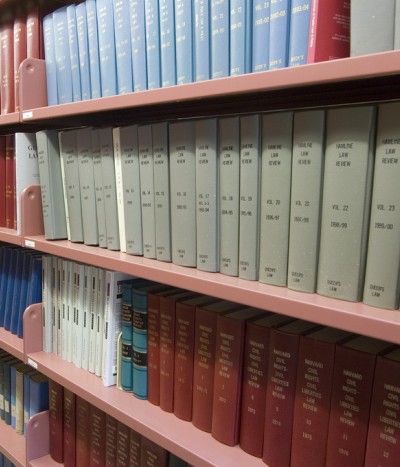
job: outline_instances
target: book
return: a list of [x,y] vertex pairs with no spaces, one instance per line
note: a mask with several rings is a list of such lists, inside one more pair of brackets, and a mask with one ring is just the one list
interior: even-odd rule
[[43,28],[42,28],[40,23],[47,11],[40,8],[40,2],[27,2],[26,9],[26,38],[27,58],[44,58],[43,42],[44,34]]
[[72,96],[73,102],[80,101],[82,100],[81,82],[80,67],[80,61],[78,43],[77,23],[76,18],[76,9],[74,4],[67,5],[67,19],[69,51],[71,68],[72,84]]
[[129,465],[130,449],[130,431],[129,427],[122,423],[118,421],[117,424],[117,429],[116,452],[116,464],[113,465],[120,467]]
[[175,27],[174,0],[159,0],[160,42],[160,51],[161,73],[161,87],[165,87],[178,84],[176,82],[176,64]]
[[218,204],[219,197],[218,188],[218,172],[219,166],[218,151],[218,146],[217,119],[203,119],[195,121],[195,144],[196,166],[196,233],[197,243],[196,247],[197,255],[197,269],[212,272],[218,271],[219,267],[219,237]]
[[90,405],[90,411],[89,409],[90,417],[89,427],[90,439],[90,463],[86,465],[106,465],[106,413],[94,405]]
[[263,116],[262,125],[262,155],[261,172],[262,176],[260,200],[260,246],[259,269],[259,281],[273,285],[286,286],[287,282],[287,269],[289,236],[292,154],[293,112],[271,113]]
[[289,37],[290,31],[290,20],[291,16],[290,12],[291,6],[291,0],[281,0],[277,1],[271,1],[270,6],[270,18],[269,25],[270,29],[269,52],[269,69],[276,69],[283,68],[288,66]]
[[72,336],[72,361],[78,368],[82,368],[82,352],[83,330],[84,306],[84,302],[85,290],[84,286],[85,268],[84,264],[77,262],[73,264],[73,313]]
[[45,254],[42,258],[42,266],[43,270],[42,279],[42,324],[43,346],[43,352],[52,352],[52,326],[51,322],[52,312],[52,271],[51,267],[52,261],[52,257]]
[[20,77],[19,68],[23,60],[27,58],[27,20],[26,13],[22,7],[17,7],[15,14],[13,26],[13,63],[14,71],[13,69],[14,83],[14,108],[16,112],[20,112]]
[[196,173],[195,172],[195,131],[194,122],[190,121],[173,122],[169,126],[170,181],[171,205],[171,229],[172,251],[172,262],[184,266],[196,267],[196,217],[195,194]]
[[66,317],[65,328],[65,335],[66,359],[69,363],[73,361],[73,340],[74,318],[74,295],[75,291],[74,284],[74,270],[75,266],[74,262],[70,261],[64,261],[64,265],[66,277],[66,286],[64,286],[65,294]]
[[[130,438],[129,461],[129,467],[136,467],[140,466],[141,443],[142,435],[134,430],[132,428],[130,431]],[[123,465],[119,466],[117,467],[123,467]]]
[[399,267],[398,260],[400,252],[398,249],[397,232],[400,226],[396,206],[399,202],[393,183],[397,178],[399,142],[395,134],[398,107],[395,102],[390,104],[381,104],[378,109],[374,169],[370,218],[366,267],[363,291],[363,302],[369,305],[384,308],[395,309],[399,308]]
[[329,109],[327,115],[325,163],[319,258],[317,282],[317,293],[331,297],[352,301],[360,301],[365,270],[365,261],[367,242],[371,192],[371,181],[374,151],[375,131],[375,109],[372,105],[346,108]]
[[49,409],[49,379],[44,375],[38,372],[31,375],[30,379],[29,390],[29,418],[36,414]]
[[90,83],[91,97],[93,99],[101,97],[102,93],[100,70],[100,60],[99,49],[98,30],[97,19],[96,0],[87,0],[83,3],[86,5],[87,27],[88,52],[89,56]]
[[90,310],[90,319],[89,342],[89,348],[88,352],[89,354],[88,369],[90,373],[95,373],[96,360],[95,352],[96,348],[96,327],[97,323],[98,303],[98,284],[99,268],[93,266],[91,276],[92,280],[91,287]]
[[23,434],[24,430],[24,393],[25,389],[24,384],[24,376],[32,374],[32,367],[22,362],[11,367],[11,377],[15,382],[15,391],[13,395],[13,388],[11,393],[12,397],[11,401],[12,401],[11,411],[12,419],[12,426],[18,434]]
[[104,269],[98,268],[97,285],[97,306],[95,320],[95,332],[96,336],[95,341],[95,366],[94,364],[95,371],[96,376],[102,376],[103,364],[103,351],[104,329],[105,329],[104,322],[104,312],[106,293],[106,287],[105,276],[106,274]]
[[87,467],[90,463],[90,445],[91,429],[90,410],[91,404],[87,401],[79,396],[76,396],[75,404],[76,404],[76,449],[76,467]]
[[117,443],[118,437],[118,422],[115,418],[108,414],[106,414],[106,418],[105,422],[106,424],[105,431],[105,445],[106,443],[105,452],[105,465],[117,465],[117,451],[118,447]]
[[159,467],[167,467],[168,463],[168,452],[166,449],[147,438],[143,436],[141,442],[141,450],[140,465],[153,465]]
[[49,419],[50,453],[51,458],[55,461],[61,463],[64,459],[64,452],[63,450],[64,442],[64,388],[58,383],[49,379]]
[[137,0],[129,0],[130,11],[131,39],[132,58],[133,70],[134,92],[148,89],[147,88],[147,58],[146,49],[145,2]]
[[15,98],[14,75],[14,66],[13,62],[14,54],[14,44],[13,23],[14,25],[13,13],[10,8],[3,11],[0,20],[0,58],[1,80],[0,92],[1,112],[2,115],[8,114],[15,111]]
[[94,293],[92,281],[93,277],[93,271],[96,268],[89,265],[84,265],[83,290],[83,307],[81,315],[82,334],[81,365],[83,369],[88,371],[89,367],[90,347],[91,319],[94,315]]
[[55,54],[54,28],[53,23],[53,17],[52,12],[43,17],[43,36],[45,55],[46,86],[47,94],[47,105],[51,106],[58,104],[57,70]]
[[211,39],[210,32],[210,0],[195,0],[193,6],[194,26],[193,30],[194,40],[194,81],[201,81],[210,79],[211,73],[211,67],[210,44]]
[[120,361],[121,369],[121,385],[123,390],[126,391],[131,392],[133,388],[132,385],[133,382],[132,377],[132,346],[133,324],[133,310],[132,295],[133,285],[132,281],[126,281],[122,283],[122,307],[121,330],[121,363]]
[[6,176],[5,178],[6,170],[6,151],[5,147],[6,141],[6,137],[2,136],[0,139],[0,227],[6,227]]
[[15,141],[15,135],[6,135],[5,152],[5,206],[6,228],[16,229],[16,164]]
[[183,84],[193,82],[193,22],[192,1],[188,0],[175,0],[175,31],[176,65],[176,80],[177,84]]
[[117,94],[123,94],[128,93],[133,91],[133,76],[132,59],[131,44],[130,19],[129,0],[113,0],[115,37],[115,44],[117,84]]
[[252,280],[257,280],[258,276],[259,254],[259,230],[260,222],[259,215],[260,207],[259,202],[260,194],[261,136],[259,115],[247,115],[240,118],[240,174],[239,191],[240,195],[239,210],[239,277],[243,279]]
[[325,110],[313,110],[302,112],[295,112],[293,118],[293,139],[291,181],[289,233],[287,277],[287,284],[289,288],[300,291],[314,293],[316,286],[320,225],[322,178],[324,163],[325,122]]
[[266,2],[262,0],[253,0],[252,43],[252,71],[254,72],[265,71],[269,69],[269,53],[270,31],[270,2]]
[[290,25],[289,39],[288,56],[288,66],[299,66],[307,63],[308,53],[308,47],[310,32],[310,19],[312,0],[291,0],[291,6],[290,17],[289,21]]
[[65,467],[74,467],[76,464],[75,460],[76,458],[76,396],[72,391],[64,387],[63,390],[63,448],[63,462]]
[[[31,369],[31,371],[23,373],[23,433],[26,437],[26,427],[30,417],[30,384],[31,376],[37,372],[37,370]],[[1,381],[0,383],[0,392],[1,390]],[[0,362],[0,368],[1,366],[1,360]],[[1,369],[0,371],[0,377],[1,375]],[[1,395],[0,398],[1,400]]]
[[251,71],[251,60],[252,38],[252,12],[253,2],[250,0],[230,0],[230,57],[229,61],[230,65],[230,76],[234,76],[252,72]]
[[146,52],[147,74],[147,89],[155,89],[161,87],[160,43],[160,37],[159,4],[158,0],[144,0],[145,18],[145,36]]
[[90,62],[88,32],[88,19],[86,2],[77,4],[75,7],[76,11],[76,26],[77,30],[78,52],[81,92],[81,100],[86,100],[91,99],[92,95],[91,89]]
[[211,79],[221,78],[229,76],[230,70],[230,2],[227,0],[216,1],[212,0],[210,6],[210,44],[211,66],[211,72],[210,70]]
[[106,216],[105,215],[105,206],[103,188],[103,184],[102,165],[100,143],[100,129],[92,129],[92,145],[93,167],[96,201],[96,208],[97,222],[99,241],[99,247],[107,248]]

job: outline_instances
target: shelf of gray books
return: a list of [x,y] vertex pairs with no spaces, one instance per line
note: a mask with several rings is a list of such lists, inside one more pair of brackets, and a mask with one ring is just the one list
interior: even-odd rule
[[22,435],[17,433],[15,429],[8,425],[2,420],[0,423],[0,452],[6,456],[10,460],[18,467],[26,467],[26,450],[25,437]]
[[189,422],[181,420],[171,413],[164,412],[158,407],[145,400],[139,400],[130,393],[119,390],[116,386],[108,387],[103,386],[102,379],[65,361],[51,353],[37,352],[28,355],[28,363],[50,378],[96,406],[131,428],[193,465],[197,467],[209,466],[230,467],[234,464],[249,467],[258,467],[265,466],[261,459],[248,455],[238,447],[229,447],[215,440],[211,435],[196,428]]
[[0,328],[0,348],[6,351],[21,360],[24,360],[24,352],[23,339],[22,339],[1,327]]
[[134,122],[149,119],[167,119],[187,116],[206,115],[234,112],[239,108],[241,112],[255,112],[272,109],[316,106],[343,103],[400,98],[400,51],[390,51],[382,53],[342,59],[237,76],[162,88],[47,107],[47,100],[45,86],[46,78],[44,61],[36,59],[26,59],[21,66],[21,121],[27,123],[43,123],[55,126],[82,125],[121,124],[125,121]]

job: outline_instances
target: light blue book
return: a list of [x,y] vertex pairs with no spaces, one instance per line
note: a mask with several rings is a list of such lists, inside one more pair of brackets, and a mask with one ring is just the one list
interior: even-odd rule
[[181,84],[193,82],[193,36],[192,5],[192,1],[188,0],[175,0],[175,30],[176,54],[177,84]]
[[144,2],[141,0],[130,0],[130,13],[131,35],[132,62],[133,66],[133,70],[134,92],[148,89],[147,88],[147,65],[146,42],[145,19],[145,13]]
[[266,71],[269,67],[269,49],[270,27],[270,1],[254,0],[253,7],[252,30],[252,71],[255,72]]
[[101,97],[101,87],[100,66],[99,49],[98,34],[97,19],[96,0],[86,0],[87,28],[88,39],[89,57],[90,80],[91,86],[91,96],[93,99]]
[[47,14],[43,19],[43,28],[45,61],[46,75],[47,97],[48,104],[49,106],[58,104],[57,77],[55,55],[54,30],[53,25],[53,18],[52,14]]
[[311,0],[292,0],[291,10],[290,27],[289,50],[288,66],[297,66],[307,63],[310,22]]
[[68,28],[67,7],[62,7],[53,12],[54,45],[57,81],[58,104],[69,103],[73,101],[73,92],[71,68],[71,64],[69,44],[68,33]]
[[210,79],[211,62],[210,55],[210,0],[195,0],[194,3],[194,81],[201,81]]
[[159,0],[160,30],[160,42],[161,64],[161,86],[165,87],[177,84],[176,83],[176,61],[175,54],[176,50],[175,43],[175,29],[174,6],[174,0]]
[[147,89],[153,89],[161,87],[161,73],[160,50],[160,35],[159,12],[158,0],[144,0],[145,10],[145,26],[146,48],[147,72]]
[[102,97],[116,95],[117,91],[116,53],[114,29],[113,6],[112,0],[96,0],[97,15],[98,35],[100,66],[101,88]]
[[211,79],[226,77],[229,76],[230,68],[230,12],[229,0],[221,0],[217,1],[213,0],[211,3],[211,12],[210,16],[211,20]]
[[269,69],[276,69],[283,68],[288,66],[289,41],[290,31],[290,16],[291,0],[280,0],[278,1],[272,1],[270,11],[270,31],[269,54]]
[[90,68],[89,56],[88,33],[86,3],[84,2],[76,5],[76,19],[78,43],[79,63],[81,86],[81,94],[82,100],[87,100],[91,98]]
[[133,92],[133,73],[132,64],[131,41],[130,25],[129,6],[129,0],[113,0],[114,10],[115,45],[116,49],[117,86],[117,90],[118,94],[124,94]]
[[76,17],[75,4],[67,5],[68,34],[70,56],[71,66],[72,82],[73,102],[82,100],[79,56],[78,39]]
[[252,38],[251,33],[252,29],[252,4],[251,0],[231,0],[230,5],[230,75],[233,76],[248,73],[251,71],[251,52]]

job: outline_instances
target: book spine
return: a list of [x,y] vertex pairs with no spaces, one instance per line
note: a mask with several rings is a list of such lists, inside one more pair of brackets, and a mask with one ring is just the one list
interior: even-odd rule
[[270,1],[254,0],[253,4],[252,37],[252,71],[254,72],[265,71],[269,69],[269,53],[270,31]]
[[131,45],[129,0],[113,0],[115,36],[117,85],[117,94],[123,94],[128,93],[133,91],[133,77],[132,58]]
[[53,460],[62,463],[64,458],[63,447],[64,431],[63,427],[64,421],[64,388],[59,384],[52,380],[49,380],[49,416],[50,448],[50,455]]
[[183,84],[193,82],[193,29],[192,6],[192,1],[188,0],[175,0],[175,26],[176,56],[176,68],[177,84]]
[[160,27],[160,48],[161,70],[161,86],[165,87],[177,84],[176,83],[176,68],[175,25],[174,4],[174,0],[160,0],[159,3]]
[[1,110],[2,115],[11,113],[15,111],[15,102],[14,95],[15,97],[14,80],[14,67],[13,63],[14,47],[13,24],[13,19],[6,14],[7,18],[3,18],[3,22],[0,26],[0,58],[1,80],[0,94]]
[[117,441],[116,448],[117,446],[116,459],[116,466],[121,467],[129,465],[130,459],[130,430],[127,426],[120,422],[117,422]]
[[130,11],[131,37],[131,44],[133,69],[134,91],[147,90],[147,64],[146,49],[145,6],[145,2],[137,0],[129,0]]
[[92,272],[91,294],[90,303],[90,322],[89,345],[89,356],[88,369],[90,373],[95,373],[96,357],[95,358],[96,342],[96,317],[98,305],[98,280],[99,270],[97,267],[93,267]]
[[96,0],[85,0],[87,19],[87,32],[89,64],[90,78],[91,98],[93,99],[101,97],[102,87],[101,88],[100,65],[99,47],[98,34]]
[[15,153],[15,135],[6,135],[6,139],[5,170],[5,206],[6,228],[14,229],[14,224],[16,217],[16,208],[14,199],[15,183],[15,159],[14,155]]
[[14,79],[14,91],[15,111],[19,113],[20,109],[20,79],[19,66],[27,56],[27,46],[26,23],[26,15],[21,9],[17,9],[13,25],[13,43],[14,41],[13,49],[14,53],[13,62],[14,69],[13,73]]
[[194,3],[194,81],[201,81],[210,79],[211,73],[210,33],[210,0],[195,0]]
[[76,395],[76,467],[87,467],[90,463],[90,438],[91,434],[90,413],[90,403]]
[[0,198],[0,226],[5,228],[6,224],[6,204],[5,200],[6,190],[6,176],[5,178],[6,170],[6,137],[0,137],[0,188],[2,195]]
[[145,14],[145,24],[146,46],[147,76],[147,89],[153,89],[161,87],[160,43],[159,5],[157,0],[144,0]]
[[310,17],[312,0],[292,0],[291,4],[290,23],[289,49],[288,56],[288,66],[299,66],[307,63],[309,38],[310,32]]
[[74,263],[68,260],[66,266],[67,280],[66,303],[67,303],[66,324],[66,358],[68,362],[73,362],[73,342],[74,316],[74,295],[75,291],[74,286]]
[[[130,431],[130,435],[129,439],[130,443],[129,456],[130,462],[129,466],[131,467],[140,466],[140,461],[141,443],[142,435],[139,433],[132,429]],[[118,466],[118,467],[122,467],[125,465],[123,464],[119,465]]]
[[57,82],[58,104],[69,103],[73,101],[73,90],[71,68],[71,63],[69,45],[67,11],[66,7],[62,7],[53,12],[54,45]]
[[80,63],[78,43],[77,27],[75,5],[71,3],[67,8],[68,37],[69,47],[70,60],[71,64],[72,86],[72,97],[74,102],[82,100],[81,84],[80,67]]
[[121,127],[117,127],[112,129],[113,135],[113,148],[114,154],[115,172],[116,194],[117,199],[118,219],[119,233],[120,251],[126,254],[126,240],[125,221],[124,202],[123,181],[122,164],[121,141],[120,137],[121,135]]
[[147,314],[148,329],[148,401],[155,405],[160,405],[160,297],[153,293],[148,293],[148,316]]
[[251,26],[252,2],[249,0],[230,0],[230,76],[240,75],[250,72],[251,58]]
[[105,449],[105,465],[116,465],[117,460],[118,436],[118,422],[115,418],[108,414],[106,414],[106,421],[105,444],[106,444]]
[[122,285],[122,322],[121,327],[122,331],[121,340],[122,349],[121,356],[121,381],[122,389],[126,391],[132,391],[132,347],[133,325],[133,315],[132,292],[132,282],[124,282]]
[[26,34],[27,44],[27,58],[43,58],[40,42],[44,35],[40,23],[43,13],[37,4],[31,3],[27,9],[26,16],[26,28],[27,36]]
[[96,323],[95,325],[96,329],[95,357],[95,374],[98,376],[102,376],[103,360],[104,318],[105,297],[106,291],[105,274],[105,270],[99,268],[98,273],[98,284],[97,289],[98,293],[97,300]]
[[147,292],[138,290],[139,289],[133,288],[133,311],[132,324],[133,328],[132,341],[132,357],[133,379],[133,392],[134,396],[140,399],[147,399],[148,389],[147,373],[148,363],[148,337]]
[[62,393],[64,393],[63,408],[63,462],[65,467],[71,467],[75,466],[76,448],[76,397],[74,393],[65,387]]
[[89,265],[84,265],[84,281],[83,286],[84,290],[83,303],[82,330],[82,360],[81,365],[84,370],[88,371],[89,365],[90,330],[91,305],[92,291],[92,273],[93,267]]
[[81,86],[81,96],[82,100],[86,100],[91,99],[92,95],[91,90],[90,61],[88,33],[87,7],[86,2],[76,5],[76,17],[77,35],[78,43],[79,63]]
[[90,405],[90,425],[89,429],[90,437],[90,463],[87,465],[106,465],[106,414],[100,409],[93,405]]
[[211,22],[210,26],[211,32],[211,79],[229,77],[230,65],[229,61],[230,57],[230,8],[228,0],[211,0],[211,5],[210,14]]
[[269,69],[276,69],[288,66],[288,55],[290,26],[290,14],[291,0],[280,0],[274,1],[272,0],[270,10],[270,32],[269,55]]
[[100,129],[92,129],[92,145],[93,167],[93,172],[95,188],[96,206],[97,225],[98,229],[99,246],[104,248],[107,247],[107,239],[106,224],[105,207],[103,185],[102,164],[100,142]]

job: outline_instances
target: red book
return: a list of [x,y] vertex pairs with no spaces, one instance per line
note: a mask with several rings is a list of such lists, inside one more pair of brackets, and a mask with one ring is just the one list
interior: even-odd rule
[[397,349],[377,358],[374,380],[367,444],[365,459],[365,467],[372,467],[378,465],[382,467],[396,467],[399,465],[400,453],[400,424],[399,420],[400,402],[400,348]]
[[6,136],[0,136],[0,227],[6,227]]
[[50,444],[50,454],[53,460],[60,463],[63,462],[63,427],[64,423],[63,418],[63,411],[64,403],[63,386],[50,379],[49,381],[49,422]]
[[117,433],[118,422],[115,418],[108,414],[106,414],[106,448],[105,458],[107,467],[113,467],[117,466]]
[[168,467],[168,451],[154,442],[142,436],[141,447],[141,466],[162,467]]
[[64,428],[63,449],[64,467],[75,467],[76,463],[76,397],[74,393],[68,389],[64,387]]
[[193,390],[192,415],[192,424],[196,427],[207,432],[211,432],[214,382],[215,347],[216,343],[217,317],[221,314],[228,313],[243,307],[241,304],[228,301],[218,301],[218,302],[200,307],[196,309],[194,348]]
[[310,25],[308,52],[307,62],[312,63],[331,60],[348,57],[350,52],[350,2],[347,0],[312,0],[311,4]]
[[0,61],[1,81],[0,92],[1,114],[8,114],[14,112],[15,108],[14,93],[14,66],[13,62],[14,54],[13,50],[14,46],[13,27],[13,17],[11,11],[7,11],[0,20]]
[[293,415],[297,370],[299,341],[301,336],[310,332],[317,327],[315,323],[301,320],[295,320],[277,329],[271,329],[270,342],[267,391],[264,432],[263,461],[269,465],[276,467],[290,467],[290,457]]
[[335,354],[336,346],[352,336],[349,332],[327,327],[323,328],[300,338],[298,361],[296,390],[293,420],[293,428],[291,454],[291,467],[325,466],[326,451],[333,377]]
[[90,454],[89,467],[101,467],[106,465],[106,414],[96,406],[92,405],[90,407]]
[[240,428],[240,446],[242,450],[256,457],[262,457],[264,424],[265,416],[265,399],[267,384],[267,377],[269,357],[269,350],[270,332],[271,328],[278,327],[288,322],[290,318],[279,314],[271,313],[266,313],[265,316],[259,319],[247,321],[246,325],[244,347],[244,354],[241,409]]
[[333,380],[333,385],[330,416],[328,433],[326,463],[326,467],[346,467],[363,466],[364,462],[370,407],[375,365],[378,354],[388,349],[390,344],[383,341],[363,336],[359,336],[337,347]]
[[87,467],[90,462],[90,403],[78,396],[76,396],[76,467]]
[[129,463],[129,467],[140,467],[141,442],[142,436],[137,432],[132,429],[130,431],[130,448]]
[[25,13],[21,7],[18,7],[14,18],[13,29],[14,53],[14,89],[15,107],[15,111],[20,112],[19,86],[20,82],[19,67],[23,60],[27,58],[27,48],[26,25],[26,17]]
[[27,58],[43,58],[43,55],[41,55],[41,42],[43,42],[41,36],[41,19],[40,10],[39,6],[37,2],[30,1],[27,6],[26,20],[27,48]]
[[6,221],[6,227],[12,229],[14,228],[14,224],[16,217],[16,207],[14,198],[14,194],[16,190],[15,183],[15,160],[14,156],[15,152],[15,146],[14,135],[6,135],[5,146],[6,155],[5,166],[5,184],[6,188],[5,197]]
[[216,299],[209,296],[200,296],[176,303],[175,332],[175,352],[174,375],[174,414],[179,418],[190,422],[192,418],[193,371],[194,359],[194,345],[195,321],[196,307],[214,303]]
[[214,382],[211,433],[213,437],[222,443],[231,446],[238,444],[239,440],[240,418],[240,410],[243,368],[243,351],[246,320],[260,317],[264,312],[255,308],[248,307],[231,313],[219,315],[217,319],[214,376]]
[[116,462],[117,467],[124,467],[128,466],[130,453],[130,428],[125,425],[121,422],[117,422],[117,447],[116,456],[117,464]]

